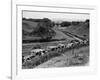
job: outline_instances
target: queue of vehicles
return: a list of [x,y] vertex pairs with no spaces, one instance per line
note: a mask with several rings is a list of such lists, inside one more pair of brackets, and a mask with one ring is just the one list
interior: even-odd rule
[[47,48],[45,49],[32,49],[30,52],[31,54],[27,56],[22,56],[22,62],[30,61],[31,59],[37,56],[42,56],[48,53],[55,53],[56,52],[61,53],[62,51],[70,49],[75,48],[82,46],[86,46],[89,45],[89,41],[87,39],[85,40],[79,40],[81,41],[77,40],[73,40],[68,43],[69,44],[64,44],[60,43],[56,46],[47,46]]

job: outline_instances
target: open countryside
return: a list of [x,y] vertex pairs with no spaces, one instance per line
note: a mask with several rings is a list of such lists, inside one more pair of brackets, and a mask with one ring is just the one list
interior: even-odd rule
[[28,18],[22,18],[22,69],[26,69],[41,68],[46,68],[61,67],[65,67],[82,66],[88,66],[89,64],[89,19],[87,19],[83,21],[62,21],[58,22],[53,21],[48,18],[38,19]]

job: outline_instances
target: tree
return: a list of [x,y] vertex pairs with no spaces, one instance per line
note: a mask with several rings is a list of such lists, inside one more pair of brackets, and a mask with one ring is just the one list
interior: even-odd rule
[[78,21],[72,21],[72,25],[76,25],[75,26],[80,24],[80,22]]
[[51,30],[53,29],[49,26],[51,25],[48,25],[48,23],[44,21],[45,22],[39,22],[37,26],[33,32],[33,34],[37,34],[36,35],[41,37],[41,39],[49,40],[52,39],[53,35],[54,37],[55,35],[56,34],[54,30]]
[[22,20],[26,20],[26,18],[22,18]]
[[52,27],[50,28],[54,27],[54,21],[53,23],[50,19],[46,18],[43,18],[41,22],[46,24],[44,25],[47,27]]
[[85,22],[89,23],[91,21],[88,19],[87,18]]
[[85,24],[86,22],[88,29],[90,25],[88,24],[90,24],[90,20],[88,19],[86,19]]
[[62,28],[63,27],[67,27],[71,25],[71,22],[70,22],[65,21],[61,23]]

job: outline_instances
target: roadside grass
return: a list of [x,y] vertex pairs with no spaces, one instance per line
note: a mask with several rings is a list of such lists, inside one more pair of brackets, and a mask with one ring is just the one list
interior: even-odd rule
[[[59,56],[54,57],[47,61],[35,67],[36,68],[51,68],[64,67],[72,67],[77,66],[75,67],[82,66],[88,66],[89,64],[89,46],[85,47],[82,47],[78,49],[76,49],[74,50],[74,54],[72,54],[72,50],[66,51],[68,52],[63,53]],[[81,54],[82,55],[81,59],[82,58],[81,60],[77,60],[81,57],[77,55]]]
[[36,67],[38,65],[39,65],[44,62],[47,61],[53,57],[62,55],[58,53],[48,53],[42,56],[37,56],[31,60],[24,63],[22,67],[23,69],[28,68],[30,69]]

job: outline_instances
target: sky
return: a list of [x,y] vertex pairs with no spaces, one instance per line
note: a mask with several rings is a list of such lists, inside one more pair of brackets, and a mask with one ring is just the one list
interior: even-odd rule
[[54,21],[83,21],[87,19],[89,19],[89,14],[85,14],[75,13],[61,13],[47,12],[43,12],[29,11],[23,11],[23,17],[26,18],[30,18],[39,19],[48,18]]

